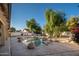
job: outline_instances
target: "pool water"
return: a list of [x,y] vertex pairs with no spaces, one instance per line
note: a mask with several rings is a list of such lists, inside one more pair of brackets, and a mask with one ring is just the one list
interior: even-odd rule
[[46,45],[43,43],[43,39],[37,38],[38,37],[34,38],[29,38],[23,41],[23,42],[27,47],[28,45],[28,44],[32,43],[37,47]]
[[34,41],[35,46],[39,46],[44,45],[43,40],[42,39],[38,39]]

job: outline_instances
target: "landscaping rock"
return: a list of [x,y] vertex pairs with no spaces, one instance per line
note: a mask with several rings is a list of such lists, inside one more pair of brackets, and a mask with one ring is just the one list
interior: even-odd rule
[[35,47],[34,42],[33,44],[32,42],[28,44],[27,48],[30,49],[34,49]]
[[17,38],[19,43],[20,41],[21,43],[21,38],[20,37]]

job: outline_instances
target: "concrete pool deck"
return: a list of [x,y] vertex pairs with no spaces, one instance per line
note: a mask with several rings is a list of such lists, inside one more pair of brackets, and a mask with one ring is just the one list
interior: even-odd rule
[[73,44],[63,43],[57,42],[53,42],[51,43],[47,46],[43,45],[45,46],[41,46],[34,48],[36,49],[30,49],[32,50],[27,49],[26,45],[24,45],[24,44],[20,42],[20,44],[17,40],[17,37],[13,37],[9,38],[7,41],[6,39],[5,46],[1,47],[0,48],[0,56],[79,56],[79,45]]
[[11,40],[11,55],[14,56],[78,56],[79,54],[79,46],[77,45],[64,43],[54,42],[51,43],[47,46],[43,46],[37,47],[34,49],[28,50],[24,44],[23,43],[19,43],[17,40],[17,37],[12,37]]

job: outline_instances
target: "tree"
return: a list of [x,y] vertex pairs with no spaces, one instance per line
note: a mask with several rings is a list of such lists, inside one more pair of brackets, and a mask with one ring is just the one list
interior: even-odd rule
[[26,23],[27,27],[31,30],[29,31],[33,31],[34,26],[35,28],[36,23],[35,19],[32,18],[32,19],[28,21],[27,19]]
[[79,32],[78,34],[79,27],[78,29],[79,25],[78,27],[79,23],[78,24],[79,20],[79,17],[70,17],[69,21],[68,19],[66,25],[70,31],[73,35],[72,36],[72,40],[77,43],[79,44]]
[[15,32],[17,30],[13,27],[10,28],[11,32]]
[[28,21],[27,19],[26,24],[30,31],[38,34],[39,33],[41,33],[41,28],[37,22],[36,22],[34,18],[33,18]]
[[79,20],[79,17],[71,17],[69,18],[71,19],[67,20],[66,25],[67,26],[69,30],[73,29],[77,24]]
[[65,23],[65,17],[64,19],[65,14],[60,12],[54,11],[56,10],[49,9],[48,10],[47,9],[45,13],[46,19],[46,25],[44,26],[45,32],[49,34],[51,38],[52,37],[54,37],[52,36],[56,34],[59,35],[60,34],[60,30],[61,24]]

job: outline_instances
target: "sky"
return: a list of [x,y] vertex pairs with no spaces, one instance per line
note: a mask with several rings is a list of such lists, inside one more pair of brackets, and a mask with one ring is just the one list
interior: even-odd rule
[[26,28],[26,20],[31,20],[29,19],[33,18],[38,22],[36,23],[40,23],[39,24],[43,29],[43,27],[45,24],[46,19],[45,16],[45,11],[46,9],[50,9],[54,10],[61,11],[66,14],[66,18],[69,19],[69,17],[74,16],[78,16],[79,14],[79,4],[77,4],[71,3],[73,4],[69,3],[70,4],[66,3],[62,3],[64,4],[60,3],[59,4],[57,3],[19,3],[15,4],[12,4],[11,17],[11,27],[14,27],[18,30]]

